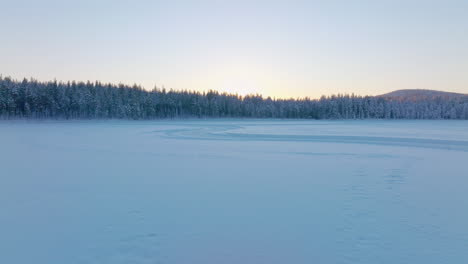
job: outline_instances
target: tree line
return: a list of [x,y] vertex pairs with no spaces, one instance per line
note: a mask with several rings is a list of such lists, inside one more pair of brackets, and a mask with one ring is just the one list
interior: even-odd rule
[[136,84],[132,86],[121,84],[105,84],[98,82],[59,82],[55,81],[41,82],[33,79],[18,81],[11,78],[0,76],[0,118],[5,119],[28,118],[77,119],[148,119],[193,117],[202,118],[214,117],[219,118],[291,118],[314,119],[468,119],[468,97],[464,96],[453,98],[438,96],[407,100],[403,98],[390,98],[378,96],[335,95],[329,96],[323,96],[319,99],[302,98],[298,99],[278,99],[256,95],[241,96],[236,94],[222,93],[211,90],[207,92],[190,91],[184,90],[178,91],[155,88],[149,92]]

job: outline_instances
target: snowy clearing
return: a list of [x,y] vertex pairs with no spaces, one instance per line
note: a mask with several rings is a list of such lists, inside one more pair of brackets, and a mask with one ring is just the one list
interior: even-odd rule
[[22,264],[153,263],[379,263],[468,263],[468,121],[308,121],[286,120],[176,120],[167,121],[0,121],[0,263]]

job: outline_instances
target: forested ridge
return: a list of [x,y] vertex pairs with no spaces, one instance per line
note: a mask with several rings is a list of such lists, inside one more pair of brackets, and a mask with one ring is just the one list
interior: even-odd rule
[[323,96],[319,99],[304,98],[300,99],[276,99],[259,95],[252,95],[242,96],[214,91],[202,92],[184,90],[180,91],[155,88],[149,92],[136,84],[132,86],[121,84],[105,84],[98,82],[59,82],[55,81],[43,82],[32,79],[15,80],[9,77],[0,77],[0,118],[5,119],[29,118],[68,119],[148,119],[190,117],[204,118],[209,117],[289,118],[322,119],[468,119],[468,96],[446,97],[440,95],[415,98],[372,96],[340,95]]

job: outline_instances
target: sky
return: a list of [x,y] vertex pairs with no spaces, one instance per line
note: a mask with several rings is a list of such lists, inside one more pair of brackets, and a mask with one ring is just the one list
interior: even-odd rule
[[399,89],[430,89],[468,93],[468,1],[443,0],[343,1],[243,1],[160,1],[140,0],[127,1],[89,0],[75,1],[0,0],[0,74],[18,79],[33,77],[39,80],[68,80],[139,84],[148,90],[157,87],[206,91],[211,89],[241,94],[257,93],[278,98],[303,97],[317,98],[322,95],[341,94],[377,95]]

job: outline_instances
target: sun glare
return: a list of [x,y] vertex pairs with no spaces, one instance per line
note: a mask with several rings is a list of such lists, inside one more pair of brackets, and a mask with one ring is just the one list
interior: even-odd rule
[[237,79],[235,80],[226,80],[222,86],[220,90],[227,93],[236,94],[243,96],[260,93],[258,86],[254,81],[246,79]]

